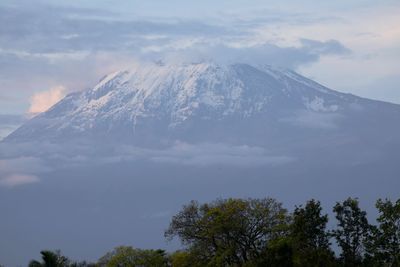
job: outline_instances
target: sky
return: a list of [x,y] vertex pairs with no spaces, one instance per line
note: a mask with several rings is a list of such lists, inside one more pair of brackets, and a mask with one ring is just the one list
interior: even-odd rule
[[271,64],[292,69],[333,89],[366,97],[400,104],[400,15],[400,2],[387,0],[377,1],[362,0],[344,1],[260,1],[256,0],[184,1],[180,0],[162,1],[109,1],[103,0],[89,1],[18,1],[2,0],[0,4],[0,115],[0,124],[7,120],[7,129],[11,129],[9,116],[4,114],[32,115],[45,110],[68,93],[92,87],[107,73],[126,68],[135,61],[161,60],[187,62],[209,60],[225,63]]

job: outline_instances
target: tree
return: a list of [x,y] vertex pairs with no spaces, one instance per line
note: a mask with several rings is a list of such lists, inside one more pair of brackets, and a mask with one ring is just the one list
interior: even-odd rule
[[42,256],[42,262],[41,262],[34,260],[31,261],[28,266],[31,267],[65,267],[69,266],[70,262],[65,256],[61,255],[61,251],[56,251],[54,252],[45,250],[40,252]]
[[271,241],[268,245],[265,251],[261,254],[261,256],[254,260],[249,264],[249,267],[294,267],[293,256],[293,245],[288,237],[281,237]]
[[167,266],[167,259],[164,250],[146,250],[138,249],[127,246],[121,246],[116,248],[112,251],[103,256],[98,262],[98,266],[103,267],[132,267],[136,266],[151,267],[162,267]]
[[336,214],[335,216],[338,222],[337,229],[333,230],[333,235],[342,251],[340,256],[344,266],[346,267],[361,266],[364,258],[366,245],[371,235],[371,227],[368,222],[365,211],[362,211],[359,207],[359,203],[357,199],[349,198],[341,203],[337,202],[333,209]]
[[379,215],[377,219],[378,223],[378,227],[376,232],[372,241],[375,261],[381,266],[400,266],[400,199],[393,203],[389,199],[384,200],[380,199],[376,202],[376,207],[379,211]]
[[170,225],[164,235],[169,239],[178,236],[183,244],[186,245],[191,253],[196,253],[197,258],[208,263],[209,266],[225,266],[236,265],[241,266],[251,261],[260,257],[267,249],[269,243],[283,236],[287,235],[289,218],[286,209],[282,208],[282,204],[271,198],[266,198],[262,199],[247,199],[249,200],[235,199],[218,200],[208,204],[201,205],[194,201],[184,207],[178,214],[173,217]]
[[195,256],[199,254],[197,253],[196,253],[188,251],[176,251],[169,256],[169,260],[172,267],[201,267],[208,263],[202,262],[203,261]]
[[333,251],[330,249],[329,234],[326,229],[328,221],[328,215],[321,215],[322,209],[320,202],[313,199],[308,201],[304,207],[300,206],[295,208],[293,215],[293,221],[291,225],[291,236],[295,260],[297,266],[332,266],[335,262]]

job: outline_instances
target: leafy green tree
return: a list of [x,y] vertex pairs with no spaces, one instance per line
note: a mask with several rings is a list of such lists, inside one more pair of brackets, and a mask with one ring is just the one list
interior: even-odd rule
[[376,203],[376,207],[379,211],[379,215],[377,219],[378,223],[378,226],[372,241],[375,263],[380,266],[386,266],[395,267],[400,266],[400,199],[394,203],[387,199],[385,200],[379,199]]
[[291,236],[296,266],[305,266],[309,267],[316,266],[333,266],[335,263],[334,252],[330,249],[329,234],[326,228],[328,221],[328,215],[322,215],[322,208],[320,202],[313,199],[308,201],[304,207],[300,206],[295,208],[293,215],[293,221],[291,225]]
[[345,267],[349,267],[362,266],[368,241],[371,235],[371,227],[366,216],[366,212],[361,210],[357,199],[349,198],[341,203],[338,202],[334,207],[333,210],[336,214],[335,216],[338,222],[337,229],[333,230],[333,234],[341,250],[341,261]]
[[133,267],[137,266],[150,267],[161,267],[168,266],[167,258],[164,250],[146,250],[138,249],[127,246],[121,246],[116,248],[112,251],[103,256],[98,262],[98,266],[103,267]]
[[200,258],[196,257],[199,254],[192,251],[177,251],[169,255],[170,266],[175,267],[201,267],[208,264],[205,262]]
[[31,261],[28,266],[31,267],[68,267],[70,263],[70,261],[65,256],[61,255],[61,251],[54,251],[56,252],[44,250],[40,252],[42,256],[42,262],[41,262],[34,260]]
[[201,259],[210,266],[241,266],[261,256],[266,250],[270,242],[283,236],[287,235],[289,218],[286,209],[282,208],[282,204],[271,198],[265,198],[263,199],[234,199],[218,200],[211,203],[201,205],[194,201],[184,207],[178,214],[173,217],[170,225],[164,235],[169,239],[178,236],[183,244],[186,245],[191,253],[197,253],[197,258]]
[[261,256],[251,262],[247,267],[291,267],[295,266],[293,260],[294,255],[293,254],[293,245],[289,237],[281,237],[271,241],[265,251],[261,255]]

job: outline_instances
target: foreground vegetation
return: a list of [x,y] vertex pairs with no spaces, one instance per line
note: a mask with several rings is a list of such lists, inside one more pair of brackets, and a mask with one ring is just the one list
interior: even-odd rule
[[[265,198],[263,199],[225,199],[203,204],[193,201],[183,207],[181,211],[172,218],[169,228],[165,231],[165,237],[170,240],[176,237],[180,239],[185,249],[168,254],[163,250],[146,250],[129,247],[118,247],[105,255],[95,263],[72,262],[59,252],[43,251],[41,261],[31,260],[28,267],[61,267],[108,266],[112,267],[135,266],[172,266],[177,267],[188,266],[297,266],[301,267],[326,266],[342,266],[347,267],[364,266],[395,267],[400,266],[400,199],[395,202],[380,199],[375,203],[379,214],[375,224],[369,224],[365,210],[361,210],[357,199],[349,198],[341,202],[337,202],[333,209],[336,221],[334,229],[328,229],[328,215],[323,213],[320,202],[312,199],[303,205],[297,206],[291,214],[275,199]],[[333,249],[332,242],[338,246],[336,254]]]

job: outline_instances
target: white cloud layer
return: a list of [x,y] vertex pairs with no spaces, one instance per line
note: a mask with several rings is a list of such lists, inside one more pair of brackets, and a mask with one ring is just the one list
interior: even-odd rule
[[34,114],[43,112],[47,110],[56,103],[64,97],[66,93],[66,89],[62,86],[56,86],[46,91],[42,91],[34,94],[31,98],[31,103],[28,112]]
[[[4,143],[0,143],[0,185],[9,187],[13,187],[29,183],[39,182],[41,174],[73,166],[83,166],[91,165],[95,166],[118,162],[141,162],[141,161],[164,164],[183,165],[188,165],[202,167],[221,165],[233,166],[245,168],[264,166],[275,166],[294,162],[297,158],[287,155],[277,154],[262,147],[243,145],[233,145],[222,143],[207,143],[193,144],[182,142],[177,142],[170,147],[149,149],[125,145],[119,146],[111,144],[108,146],[97,147],[90,143],[68,144],[47,144],[43,142],[37,143],[22,143],[17,145]],[[29,158],[22,155],[30,155]]]
[[10,175],[5,177],[6,178],[0,179],[0,186],[9,187],[13,187],[22,185],[27,184],[36,183],[40,181],[38,177],[34,175],[20,174],[14,174]]
[[150,160],[155,162],[181,164],[202,166],[215,165],[232,165],[246,167],[268,165],[275,165],[288,163],[294,160],[292,157],[284,156],[270,155],[264,148],[258,147],[253,147],[245,145],[239,146],[233,146],[225,144],[200,144],[196,145],[184,143],[177,143],[169,149],[162,151],[155,151],[151,153]]
[[337,127],[337,123],[342,117],[341,115],[334,113],[321,113],[309,111],[302,111],[294,116],[281,119],[282,122],[290,123],[290,124],[298,126],[307,128],[324,129],[334,129]]
[[50,169],[44,160],[36,157],[29,157],[21,156],[28,151],[23,149],[22,149],[17,157],[10,152],[7,146],[0,146],[2,152],[0,156],[0,186],[7,187],[14,187],[27,184],[36,183],[40,181],[39,175],[44,172],[48,172]]

